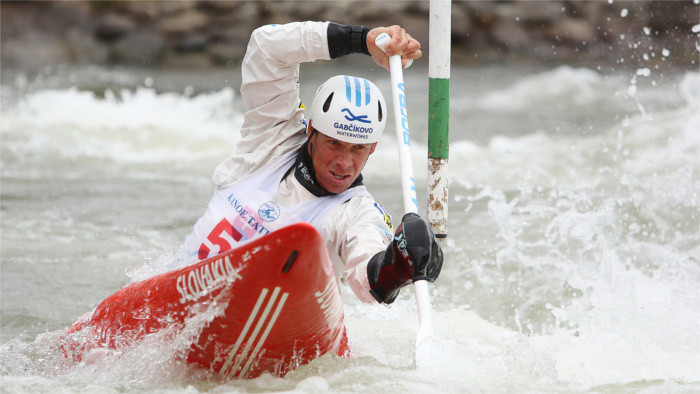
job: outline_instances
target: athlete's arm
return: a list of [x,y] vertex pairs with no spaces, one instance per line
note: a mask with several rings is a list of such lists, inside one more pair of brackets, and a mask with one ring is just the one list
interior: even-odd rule
[[306,138],[302,121],[303,110],[299,96],[299,67],[301,63],[319,60],[327,60],[354,53],[370,54],[367,38],[371,30],[362,26],[347,26],[329,22],[294,22],[286,24],[262,26],[252,33],[242,65],[241,96],[246,110],[240,132],[241,138],[236,147],[235,154],[217,167],[213,176],[214,183],[220,186],[231,182],[243,175],[255,170],[264,164],[299,146]]
[[378,64],[388,67],[388,56],[376,46],[374,40],[381,32],[387,32],[393,37],[386,47],[388,54],[399,54],[406,60],[421,57],[420,44],[399,26],[379,27],[373,29],[363,26],[349,26],[331,22],[295,22],[282,25],[269,25],[258,28],[252,34],[242,65],[242,77],[241,94],[246,112],[241,133],[244,140],[252,134],[268,130],[281,122],[285,122],[296,118],[299,113],[299,64],[319,60],[328,60],[355,53],[370,55]]
[[334,265],[337,274],[353,291],[360,300],[367,303],[377,302],[370,293],[370,287],[367,276],[367,262],[376,254],[386,249],[392,238],[391,219],[384,209],[370,197],[355,197],[345,203],[339,205],[328,214],[321,232]]
[[[252,34],[247,51],[242,63],[242,77],[241,94],[246,112],[241,133],[244,140],[254,134],[266,131],[283,122],[295,119],[300,115],[299,80],[299,67],[300,63],[332,59],[354,53],[370,54],[367,43],[367,36],[370,32],[369,28],[362,26],[348,26],[330,22],[295,22],[282,25],[269,25],[258,28]],[[277,142],[268,140],[267,144]],[[256,144],[250,148],[260,146]]]

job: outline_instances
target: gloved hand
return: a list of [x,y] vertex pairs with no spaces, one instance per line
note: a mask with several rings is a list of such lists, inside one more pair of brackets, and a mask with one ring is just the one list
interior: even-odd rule
[[433,283],[438,276],[443,262],[443,253],[429,225],[415,213],[408,213],[403,218],[395,233],[393,240],[384,252],[378,253],[371,258],[368,264],[367,270],[370,287],[370,293],[380,302],[388,304],[392,303],[398,295],[400,289],[415,280],[426,280]]

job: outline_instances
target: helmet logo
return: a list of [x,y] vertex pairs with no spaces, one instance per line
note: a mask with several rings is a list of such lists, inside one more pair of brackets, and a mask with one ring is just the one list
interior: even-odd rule
[[369,116],[365,115],[355,116],[348,108],[344,108],[340,111],[347,114],[345,114],[345,118],[349,121],[358,121],[364,123],[370,123],[370,121],[367,117]]
[[337,75],[329,79],[318,88],[311,107],[311,115],[309,121],[313,120],[314,129],[327,136],[344,142],[364,144],[378,142],[386,124],[386,104],[380,90],[371,82],[363,78],[341,75]]

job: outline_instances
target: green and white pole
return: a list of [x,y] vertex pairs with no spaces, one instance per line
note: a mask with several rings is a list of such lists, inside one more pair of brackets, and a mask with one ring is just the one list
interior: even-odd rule
[[429,43],[429,100],[428,173],[428,200],[427,219],[438,239],[447,238],[448,196],[448,167],[449,145],[449,90],[451,47],[451,0],[430,0]]

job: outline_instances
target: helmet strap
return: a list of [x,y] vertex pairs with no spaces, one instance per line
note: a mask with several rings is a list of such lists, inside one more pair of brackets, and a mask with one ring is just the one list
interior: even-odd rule
[[311,122],[312,121],[309,121],[307,129],[308,137],[308,151],[309,155],[311,155],[313,148],[313,144],[311,141],[311,139],[317,131],[312,127]]

